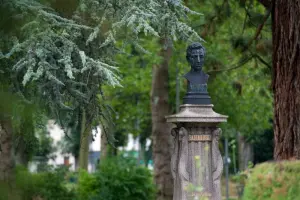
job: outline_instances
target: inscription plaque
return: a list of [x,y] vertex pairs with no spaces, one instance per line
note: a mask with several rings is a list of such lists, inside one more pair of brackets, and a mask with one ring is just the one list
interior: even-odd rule
[[189,135],[189,141],[211,141],[212,139],[211,135]]

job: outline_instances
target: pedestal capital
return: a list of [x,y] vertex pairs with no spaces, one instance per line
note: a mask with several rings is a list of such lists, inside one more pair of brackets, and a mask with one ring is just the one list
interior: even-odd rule
[[202,123],[206,126],[208,125],[213,126],[218,124],[222,122],[226,122],[228,117],[229,116],[222,115],[217,113],[213,111],[213,105],[211,104],[206,105],[204,104],[198,104],[200,105],[194,104],[184,104],[180,106],[180,112],[173,115],[166,116],[167,122],[176,123]]

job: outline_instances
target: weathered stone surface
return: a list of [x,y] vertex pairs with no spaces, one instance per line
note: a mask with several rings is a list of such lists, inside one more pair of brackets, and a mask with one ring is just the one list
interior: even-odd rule
[[217,113],[213,111],[213,104],[205,105],[185,104],[180,106],[180,110],[179,113],[165,117],[167,118],[167,122],[178,123],[182,123],[186,122],[193,123],[201,122],[200,126],[214,126],[220,123],[221,122],[226,122],[228,117]]
[[[186,104],[181,106],[180,113],[166,117],[168,122],[172,122],[178,126],[172,129],[171,133],[174,138],[174,147],[171,162],[172,173],[174,180],[174,191],[173,200],[185,200],[194,199],[195,196],[201,197],[205,196],[212,200],[221,200],[221,192],[220,181],[223,165],[222,157],[218,148],[218,140],[221,133],[221,129],[216,127],[220,122],[226,122],[227,116],[216,113],[212,110],[213,105],[196,105]],[[202,187],[200,192],[197,188]]]
[[213,138],[212,145],[212,166],[212,170],[213,188],[213,193],[212,199],[216,199],[217,200],[222,199],[221,190],[221,178],[223,167],[223,162],[221,154],[219,150],[218,144],[219,140],[219,136],[220,136],[222,131],[221,130],[220,128],[215,128],[217,129],[214,129],[212,134],[214,139]]

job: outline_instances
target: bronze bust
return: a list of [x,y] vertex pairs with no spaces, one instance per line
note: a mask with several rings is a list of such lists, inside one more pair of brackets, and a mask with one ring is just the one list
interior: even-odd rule
[[204,63],[205,52],[205,48],[199,43],[193,43],[187,47],[186,58],[187,60],[191,66],[191,70],[186,74],[184,76],[187,80],[188,81],[187,92],[186,96],[184,98],[184,103],[187,104],[210,104],[210,98],[207,91],[207,83],[209,76],[202,71],[202,67]]

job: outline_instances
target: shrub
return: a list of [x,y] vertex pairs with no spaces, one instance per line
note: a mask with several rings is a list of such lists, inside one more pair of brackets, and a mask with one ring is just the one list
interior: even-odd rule
[[[75,200],[75,192],[69,191],[64,185],[64,171],[60,170],[49,172],[37,173],[33,174],[29,172],[25,168],[18,167],[16,170],[15,183],[13,187],[9,189],[8,187],[5,191],[1,192],[4,196],[10,195],[12,189],[15,196],[10,200],[30,200],[34,199],[51,200]],[[2,200],[1,196],[0,200]]]
[[94,174],[89,174],[85,172],[80,172],[80,176],[78,186],[79,199],[84,200],[122,200],[120,199],[129,200],[150,200],[154,199],[155,195],[155,187],[153,183],[152,176],[150,172],[147,168],[141,166],[137,166],[135,161],[123,158],[118,158],[114,159],[106,159],[100,166]]
[[285,161],[287,162],[269,163],[264,163],[256,166],[250,176],[246,183],[243,200],[293,200],[300,199],[300,161]]

